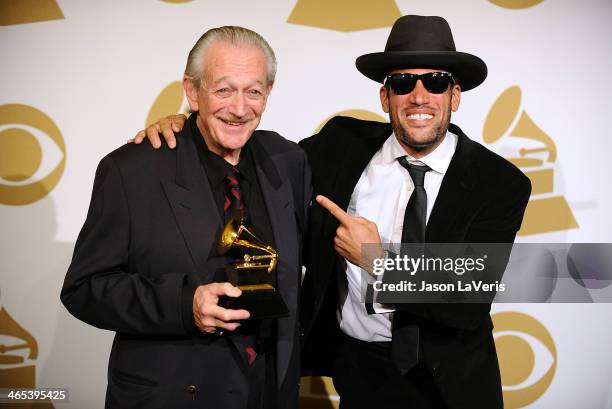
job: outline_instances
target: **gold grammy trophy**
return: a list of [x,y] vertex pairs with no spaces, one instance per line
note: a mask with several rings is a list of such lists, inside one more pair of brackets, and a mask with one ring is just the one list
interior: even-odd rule
[[[244,309],[250,312],[250,319],[257,319],[281,317],[288,315],[288,309],[283,299],[271,282],[271,275],[277,265],[278,255],[275,249],[264,243],[250,230],[233,217],[225,226],[218,243],[218,252],[223,255],[232,249],[244,252],[241,260],[234,261],[227,266],[226,270],[229,282],[241,289],[242,295],[236,298],[226,297],[224,303],[226,308],[235,309]],[[257,252],[261,254],[248,254],[248,252]]]
[[521,89],[517,86],[512,86],[503,92],[497,99],[490,110],[486,119],[483,130],[483,139],[488,144],[494,143],[503,137],[516,137],[538,142],[542,145],[531,148],[521,147],[519,151],[519,157],[512,157],[506,158],[522,170],[530,179],[532,183],[532,196],[529,201],[525,214],[522,227],[518,234],[520,236],[564,230],[579,227],[564,196],[558,195],[553,195],[554,164],[557,157],[557,149],[554,141],[543,131],[538,127],[525,111],[519,111],[521,99]]

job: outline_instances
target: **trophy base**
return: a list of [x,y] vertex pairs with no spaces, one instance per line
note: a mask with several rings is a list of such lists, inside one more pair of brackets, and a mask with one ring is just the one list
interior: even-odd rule
[[251,286],[247,285],[238,287],[242,290],[242,295],[236,298],[228,297],[223,297],[222,304],[224,308],[235,309],[244,309],[250,312],[250,318],[255,320],[264,319],[285,317],[289,315],[289,311],[284,301],[280,295],[273,287],[268,285],[260,286]]

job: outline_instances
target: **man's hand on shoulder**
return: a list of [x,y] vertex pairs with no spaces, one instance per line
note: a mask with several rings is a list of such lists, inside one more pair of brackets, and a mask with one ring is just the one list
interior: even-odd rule
[[181,132],[188,117],[182,114],[177,115],[172,115],[162,118],[153,124],[150,125],[144,130],[139,131],[134,138],[128,140],[128,143],[140,144],[145,138],[148,138],[152,146],[158,150],[161,146],[161,141],[160,134],[162,135],[167,144],[170,149],[174,149],[176,146],[176,142],[175,133]]
[[239,321],[248,319],[250,315],[248,311],[244,310],[236,310],[224,308],[218,305],[219,298],[223,296],[234,297],[239,297],[242,291],[228,282],[223,283],[214,283],[198,286],[194,295],[193,304],[193,313],[196,326],[205,334],[211,334],[218,333],[222,331],[235,331],[240,325]]

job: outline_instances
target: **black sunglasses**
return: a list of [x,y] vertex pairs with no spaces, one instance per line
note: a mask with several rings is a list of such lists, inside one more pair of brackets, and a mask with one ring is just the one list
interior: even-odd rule
[[440,94],[446,91],[450,84],[456,84],[456,78],[450,72],[430,72],[423,74],[401,73],[388,75],[385,79],[385,86],[392,89],[395,94],[400,95],[404,95],[413,91],[418,80],[421,80],[423,85],[428,92],[435,94]]

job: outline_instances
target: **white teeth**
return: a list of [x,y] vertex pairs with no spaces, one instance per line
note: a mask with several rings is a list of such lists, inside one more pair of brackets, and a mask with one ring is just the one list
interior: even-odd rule
[[222,121],[229,125],[235,126],[242,125],[242,122],[233,122],[224,120]]
[[408,116],[408,119],[415,120],[424,120],[433,118],[433,115],[428,114],[424,114],[420,113],[422,114],[412,114]]

